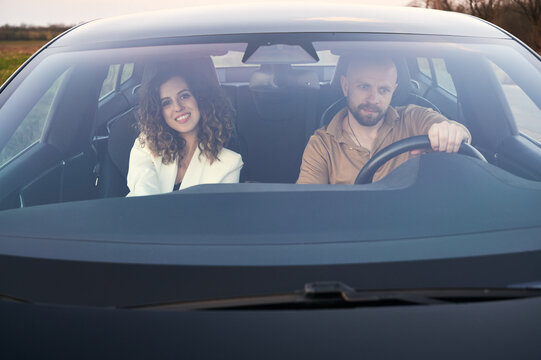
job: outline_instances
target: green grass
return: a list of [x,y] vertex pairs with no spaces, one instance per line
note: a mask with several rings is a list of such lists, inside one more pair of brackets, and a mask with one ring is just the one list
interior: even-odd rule
[[29,55],[21,55],[15,54],[17,55],[0,56],[0,84],[5,82],[11,75],[14,72],[28,59]]
[[9,77],[14,72],[35,52],[45,43],[42,41],[0,41],[0,84],[3,84]]
[[[47,118],[51,104],[60,84],[60,79],[47,91],[27,115],[10,140],[0,152],[0,166],[5,163],[39,139]],[[9,77],[15,71],[36,51],[43,45],[43,42],[37,41],[0,41],[0,84],[5,82]]]

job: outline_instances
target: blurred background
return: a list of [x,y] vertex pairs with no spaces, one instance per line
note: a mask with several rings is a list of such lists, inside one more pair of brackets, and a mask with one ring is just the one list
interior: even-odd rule
[[[69,0],[0,0],[0,85],[4,82],[29,56],[54,37],[73,26],[85,22],[104,17],[125,15],[137,12],[159,10],[189,6],[205,6],[224,2],[219,0],[161,0],[157,1],[141,0],[95,0],[91,1]],[[537,52],[541,52],[541,0],[341,0],[339,1],[374,5],[407,6],[428,8],[465,13],[484,19],[501,27],[521,39]],[[307,7],[312,0],[295,0],[307,2]]]

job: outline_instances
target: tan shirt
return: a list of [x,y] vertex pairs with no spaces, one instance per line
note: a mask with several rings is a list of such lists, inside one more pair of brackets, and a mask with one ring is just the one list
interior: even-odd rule
[[[367,149],[356,144],[343,130],[342,124],[347,114],[347,108],[343,109],[335,115],[327,127],[319,129],[311,137],[304,151],[299,177],[296,183],[305,184],[353,184],[359,172],[372,156],[380,150],[397,141],[412,136],[427,134],[432,124],[450,120],[434,110],[413,105],[393,108],[389,107],[374,143],[374,148],[372,153]],[[378,181],[401,164],[408,160],[412,157],[408,151],[392,159],[386,163],[375,173],[373,181]],[[468,138],[471,138],[468,131]]]

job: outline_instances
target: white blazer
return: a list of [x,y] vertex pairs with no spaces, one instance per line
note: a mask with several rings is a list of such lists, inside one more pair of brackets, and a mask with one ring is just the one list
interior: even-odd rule
[[[160,194],[173,191],[173,189],[178,169],[178,162],[174,161],[169,164],[162,164],[162,156],[156,156],[152,155],[148,148],[141,145],[137,138],[130,152],[129,167],[127,178],[127,184],[130,191],[127,196],[136,196]],[[243,165],[241,155],[224,147],[218,154],[218,159],[211,164],[209,160],[203,155],[197,147],[189,164],[179,189],[181,190],[191,186],[207,183],[236,183],[239,181],[240,171]]]

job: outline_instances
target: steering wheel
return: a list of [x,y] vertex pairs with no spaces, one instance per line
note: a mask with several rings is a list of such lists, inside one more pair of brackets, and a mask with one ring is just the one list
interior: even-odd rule
[[[388,146],[376,153],[364,166],[359,173],[355,181],[355,184],[366,184],[372,182],[373,177],[377,170],[390,159],[405,152],[425,148],[430,149],[431,147],[428,135],[420,135],[403,139]],[[483,155],[476,149],[472,146],[464,142],[463,142],[459,148],[458,153],[470,156],[478,159],[484,162],[487,162]]]

